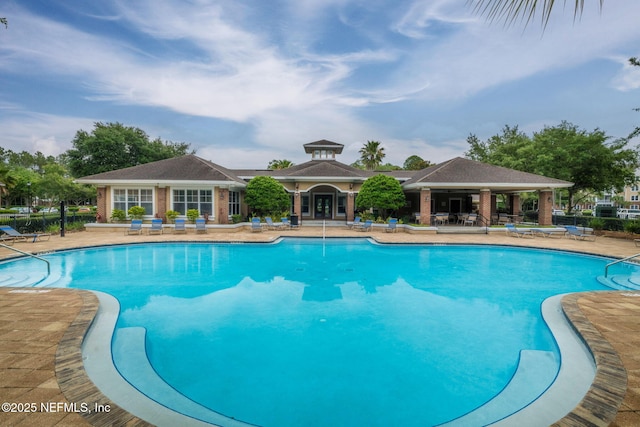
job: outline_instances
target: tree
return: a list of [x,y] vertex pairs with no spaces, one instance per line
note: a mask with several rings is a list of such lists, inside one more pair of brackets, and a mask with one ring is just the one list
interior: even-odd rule
[[142,129],[125,126],[119,123],[107,123],[95,122],[93,131],[89,133],[83,130],[79,130],[72,141],[73,149],[67,151],[63,156],[73,176],[77,177],[110,171],[188,154],[189,144],[183,143],[163,142],[159,139],[150,141],[148,135]]
[[359,151],[361,158],[360,160],[361,162],[367,170],[374,170],[381,164],[383,159],[385,156],[384,149],[379,141],[368,141]]
[[[473,6],[474,10],[487,17],[490,21],[503,20],[507,23],[510,24],[519,19],[524,20],[528,23],[534,18],[537,12],[540,12],[543,26],[548,23],[551,13],[555,4],[555,0],[546,0],[542,1],[532,0],[468,0],[468,3]],[[584,0],[575,0],[574,12],[574,16],[577,17],[581,15],[584,4]],[[605,0],[599,0],[600,9]]]
[[285,169],[294,166],[294,163],[289,160],[285,159],[279,160],[274,159],[268,164],[267,168],[271,170],[276,170]]
[[638,151],[626,147],[629,142],[627,138],[608,142],[610,138],[602,131],[597,129],[589,133],[568,122],[563,122],[558,126],[546,127],[531,138],[518,131],[516,127],[505,127],[502,135],[497,135],[482,143],[472,134],[467,140],[472,148],[465,154],[470,158],[487,163],[573,182],[574,186],[568,189],[569,210],[577,203],[576,196],[597,192],[621,190],[624,186],[635,182],[635,171],[640,165]]
[[405,195],[399,182],[394,178],[387,175],[379,174],[367,179],[362,185],[355,202],[356,208],[361,210],[373,208],[379,210],[381,216],[386,217],[387,210],[396,210],[405,205]]
[[291,206],[291,200],[289,195],[282,185],[278,181],[271,177],[263,176],[257,176],[250,180],[246,188],[245,201],[250,207],[254,213],[260,216],[280,214],[289,211]]
[[403,165],[403,170],[420,170],[432,165],[431,162],[423,160],[419,155],[413,155],[408,157],[405,161]]

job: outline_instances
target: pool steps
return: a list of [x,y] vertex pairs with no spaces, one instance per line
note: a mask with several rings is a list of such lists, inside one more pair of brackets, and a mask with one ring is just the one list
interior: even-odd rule
[[116,330],[112,347],[114,363],[119,372],[129,383],[155,401],[168,408],[175,409],[188,416],[215,425],[223,425],[227,427],[254,427],[254,425],[230,418],[211,410],[193,401],[177,391],[163,380],[155,371],[148,360],[145,343],[146,339],[146,329],[141,327],[129,327]]
[[439,425],[439,427],[459,427],[488,425],[502,418],[506,414],[513,413],[526,406],[537,398],[552,384],[556,377],[558,369],[558,362],[553,352],[534,350],[522,350],[516,372],[501,393],[482,406],[452,421]]
[[619,275],[611,275],[605,278],[604,276],[598,276],[597,280],[602,284],[611,288],[618,290],[640,290],[640,275],[629,275],[621,274]]

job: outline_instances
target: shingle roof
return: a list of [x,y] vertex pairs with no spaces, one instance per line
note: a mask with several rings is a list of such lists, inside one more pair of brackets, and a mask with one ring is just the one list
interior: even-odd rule
[[161,182],[174,181],[205,181],[239,183],[245,186],[246,182],[228,169],[194,155],[190,154],[184,156],[162,160],[118,170],[101,173],[80,178],[77,182],[88,183],[111,181],[157,181]]
[[543,176],[487,164],[472,160],[457,157],[445,162],[417,171],[414,177],[402,184],[406,188],[428,187],[432,186],[437,187],[446,184],[450,186],[459,185],[469,188],[475,188],[486,186],[515,187],[514,189],[522,187],[536,188],[551,187],[557,188],[570,187],[573,183]]

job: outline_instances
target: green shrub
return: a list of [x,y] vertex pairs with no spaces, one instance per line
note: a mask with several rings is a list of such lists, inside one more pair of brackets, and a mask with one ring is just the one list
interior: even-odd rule
[[582,210],[581,212],[583,216],[593,216],[593,211],[591,210]]
[[132,206],[128,211],[129,216],[134,219],[142,219],[146,212],[145,208],[144,208],[140,206]]
[[237,224],[241,222],[242,222],[242,215],[238,214],[234,214],[233,216],[232,214],[232,222],[233,224]]
[[595,217],[596,218],[591,218],[588,223],[589,227],[595,230],[600,230],[604,229],[605,225],[605,221],[601,218]]
[[174,210],[170,210],[166,212],[166,214],[167,220],[171,223],[175,223],[176,218],[179,216],[179,212],[178,212]]
[[627,221],[624,225],[624,231],[625,231],[632,234],[640,234],[640,220],[629,220],[631,221]]
[[196,221],[196,220],[200,215],[198,210],[196,209],[188,209],[186,213],[186,216],[189,221],[193,223]]
[[112,222],[121,222],[126,220],[126,214],[123,210],[117,209],[113,209],[110,220],[111,219]]

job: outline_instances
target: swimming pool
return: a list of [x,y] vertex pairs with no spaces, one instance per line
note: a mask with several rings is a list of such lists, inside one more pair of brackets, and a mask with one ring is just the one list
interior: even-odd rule
[[[437,425],[461,416],[489,401],[510,383],[523,354],[535,354],[539,360],[554,362],[549,369],[557,371],[559,360],[556,344],[539,314],[542,300],[554,294],[605,288],[596,281],[609,259],[552,251],[486,246],[423,246],[377,245],[365,240],[288,239],[275,244],[151,244],[107,247],[46,255],[52,264],[52,275],[38,286],[64,286],[104,291],[115,296],[122,305],[114,341],[114,355],[121,371],[135,371],[126,360],[130,331],[145,328],[145,352],[154,370],[172,387],[194,401],[237,420],[265,426],[308,425]],[[43,270],[35,259],[0,265],[0,274],[5,277]],[[154,390],[145,390],[145,380],[135,379],[136,385],[151,396]],[[543,392],[548,384],[541,383],[539,393]],[[506,407],[504,417],[515,409]]]

